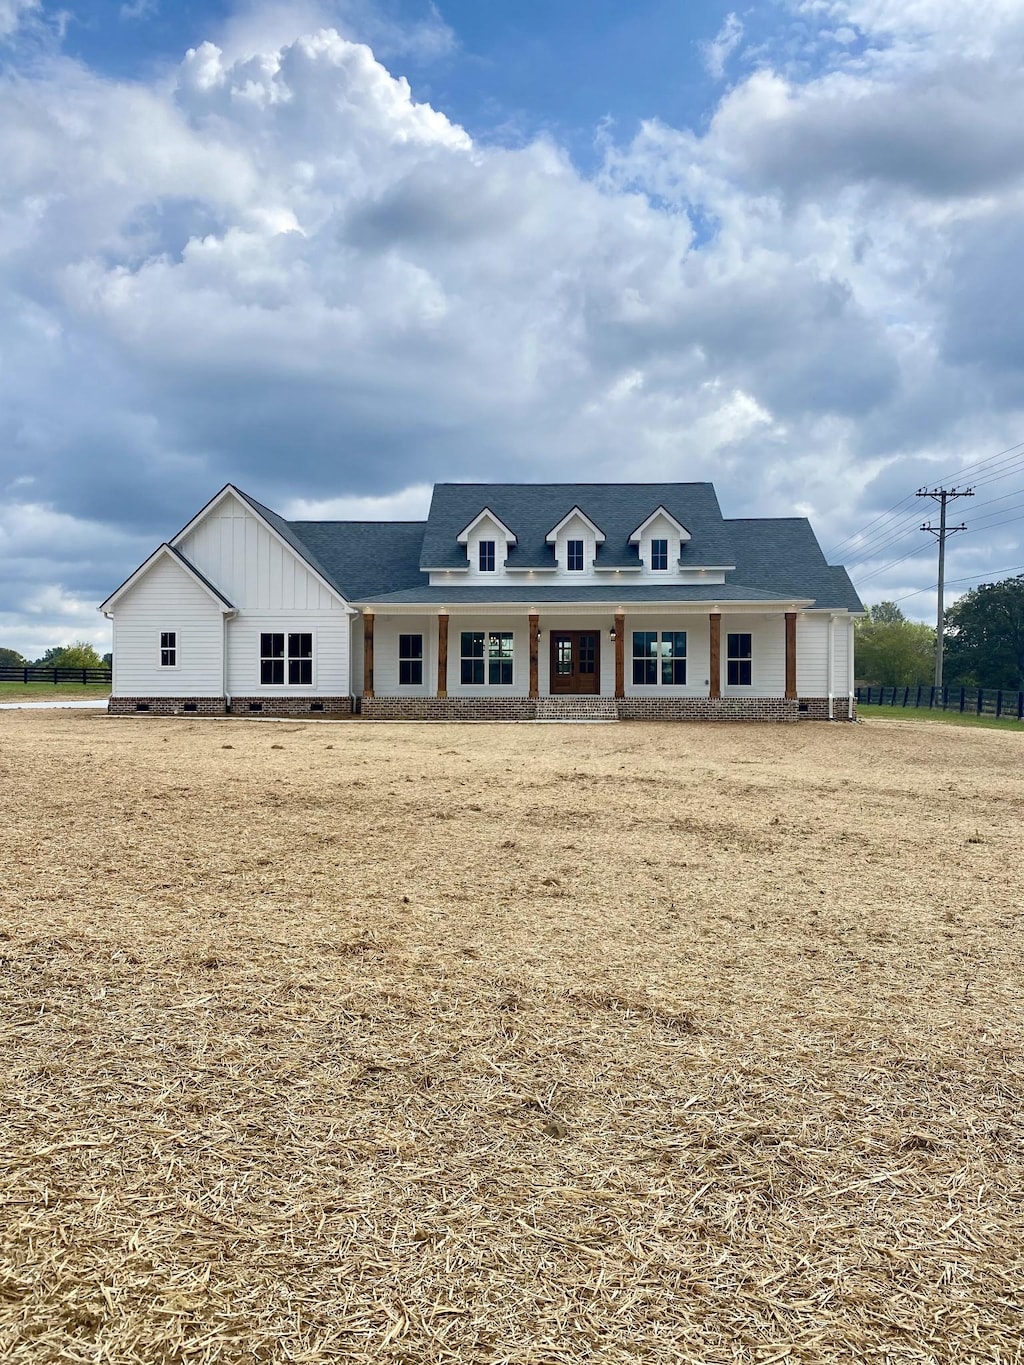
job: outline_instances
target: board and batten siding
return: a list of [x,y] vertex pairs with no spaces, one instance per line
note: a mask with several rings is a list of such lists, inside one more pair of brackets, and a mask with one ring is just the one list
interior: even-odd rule
[[[219,696],[223,694],[223,614],[214,600],[185,568],[166,555],[157,561],[123,596],[113,612],[113,668],[112,689],[114,696]],[[177,667],[160,666],[160,635],[167,630],[176,632]]]
[[340,612],[345,610],[343,602],[306,567],[299,556],[283,543],[234,494],[229,494],[215,507],[176,545],[177,549],[239,609],[272,612]]
[[[338,612],[297,611],[277,613],[243,611],[227,622],[227,688],[229,696],[349,696],[353,689],[349,674],[349,617]],[[261,636],[262,632],[305,632],[313,634],[313,685],[261,685]]]

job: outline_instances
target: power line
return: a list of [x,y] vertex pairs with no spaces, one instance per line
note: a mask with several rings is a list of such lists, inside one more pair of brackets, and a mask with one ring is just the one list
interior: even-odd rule
[[[973,574],[952,580],[947,580],[946,586],[973,581],[981,581],[986,575]],[[1024,571],[1024,564],[997,569],[987,570],[985,574],[1003,574]],[[928,587],[916,590],[895,599],[896,603],[906,600],[914,596],[931,591],[937,588],[938,584],[933,584]]]
[[860,574],[856,575],[858,583],[863,583],[883,573],[899,564],[904,562],[909,559],[919,555],[923,552],[921,548],[916,548],[898,559],[891,562],[878,569],[862,575]]

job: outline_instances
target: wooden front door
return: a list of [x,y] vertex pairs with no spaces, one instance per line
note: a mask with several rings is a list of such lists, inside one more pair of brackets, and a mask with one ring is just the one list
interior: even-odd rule
[[551,695],[580,694],[598,695],[600,691],[600,634],[599,630],[587,631],[565,631],[551,630],[550,635],[550,691]]

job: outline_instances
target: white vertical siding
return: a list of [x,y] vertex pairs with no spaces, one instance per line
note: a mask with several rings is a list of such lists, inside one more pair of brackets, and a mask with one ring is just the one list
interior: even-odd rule
[[[223,615],[217,604],[188,571],[165,554],[119,599],[113,610],[113,696],[221,696],[223,692]],[[173,630],[177,637],[177,667],[171,668],[160,666],[160,633]]]
[[[227,666],[228,694],[238,696],[348,696],[352,690],[349,675],[349,617],[337,612],[292,611],[288,612],[242,612],[227,622]],[[313,633],[313,681],[312,686],[262,685],[260,681],[260,634],[265,631],[289,633],[299,631]]]
[[825,697],[828,691],[828,615],[798,614],[796,638],[797,658],[797,692],[800,697]]
[[175,547],[237,607],[245,610],[279,612],[303,611],[326,612],[344,611],[343,603],[304,564],[296,554],[267,529],[243,502],[229,494]]

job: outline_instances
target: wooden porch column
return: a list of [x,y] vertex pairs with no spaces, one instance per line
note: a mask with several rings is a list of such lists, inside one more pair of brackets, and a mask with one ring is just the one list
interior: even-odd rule
[[436,695],[440,698],[447,698],[449,616],[447,612],[441,612],[438,616],[438,645],[437,668],[437,690]]
[[539,615],[532,611],[529,615],[529,698],[534,699],[539,698]]
[[616,611],[614,618],[615,632],[615,699],[624,699],[625,663],[625,616],[623,611]]
[[712,611],[709,615],[710,637],[709,690],[709,699],[721,699],[721,613]]
[[370,611],[364,611],[364,621],[363,698],[374,698],[374,613]]
[[797,699],[797,668],[796,635],[797,612],[786,612],[785,617],[785,699]]

